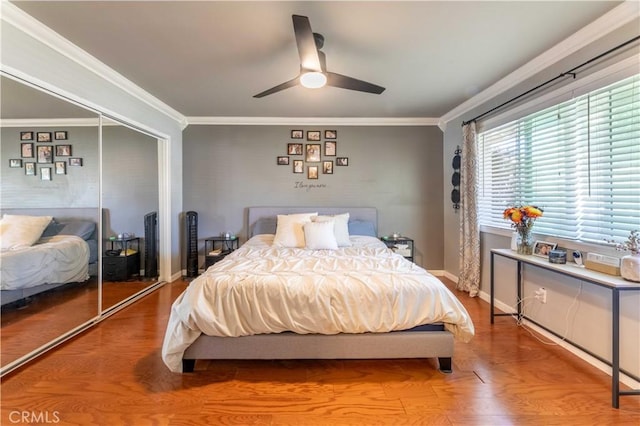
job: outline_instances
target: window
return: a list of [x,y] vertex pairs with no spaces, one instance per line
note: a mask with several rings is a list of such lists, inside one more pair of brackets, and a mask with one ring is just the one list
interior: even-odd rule
[[508,228],[509,224],[502,216],[503,209],[511,205],[532,204],[544,208],[544,216],[536,221],[535,232],[570,239],[600,243],[607,239],[624,240],[632,229],[640,229],[640,74],[618,82],[479,134],[479,200],[481,225]]

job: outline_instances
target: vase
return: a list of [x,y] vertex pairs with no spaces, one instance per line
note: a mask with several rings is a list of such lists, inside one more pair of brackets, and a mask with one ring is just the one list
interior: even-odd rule
[[628,255],[622,257],[621,262],[620,272],[622,277],[626,280],[636,282],[640,282],[640,253],[636,254]]
[[527,255],[531,255],[533,251],[533,242],[531,234],[528,229],[524,230],[518,230],[517,235],[517,240],[516,244],[517,250],[516,250],[518,254]]

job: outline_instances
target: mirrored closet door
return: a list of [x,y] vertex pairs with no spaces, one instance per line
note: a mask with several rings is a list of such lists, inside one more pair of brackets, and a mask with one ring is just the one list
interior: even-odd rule
[[1,176],[0,209],[4,217],[0,238],[2,249],[0,261],[0,298],[2,305],[0,336],[1,365],[2,369],[30,354],[62,335],[81,326],[99,315],[99,221],[100,217],[99,170],[99,147],[100,131],[98,115],[94,112],[2,75],[0,79],[1,93]]
[[[0,78],[1,94],[0,185],[0,240],[2,247],[0,262],[0,298],[2,305],[0,332],[0,374],[5,374],[83,327],[129,302],[159,281],[159,140],[126,124],[102,116],[97,112],[2,74]],[[7,229],[20,230],[17,234],[6,234]]]
[[103,176],[102,180],[103,250],[102,310],[107,311],[158,281],[158,243],[159,185],[158,140],[142,132],[107,118],[102,119],[102,154]]

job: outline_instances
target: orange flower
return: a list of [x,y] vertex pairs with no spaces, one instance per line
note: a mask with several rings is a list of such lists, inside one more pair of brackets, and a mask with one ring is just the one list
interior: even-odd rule
[[503,219],[511,219],[513,228],[520,229],[524,227],[530,228],[535,220],[543,215],[543,210],[538,207],[530,205],[520,206],[510,207],[504,210],[503,215]]
[[523,208],[527,216],[532,218],[536,218],[542,216],[543,212],[538,208],[534,206],[525,206]]

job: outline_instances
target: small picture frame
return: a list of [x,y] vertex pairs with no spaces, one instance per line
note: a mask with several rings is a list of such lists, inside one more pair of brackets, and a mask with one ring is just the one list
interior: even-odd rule
[[287,156],[278,156],[277,159],[277,164],[280,165],[289,165],[289,157]]
[[37,142],[51,142],[52,140],[52,136],[51,132],[37,132]]
[[306,156],[305,158],[306,162],[320,162],[321,150],[321,145],[319,144],[306,144]]
[[26,158],[34,158],[34,144],[32,143],[21,143],[21,157]]
[[58,157],[67,157],[72,155],[72,152],[71,145],[56,145],[55,148],[56,149],[55,154]]
[[75,166],[82,167],[83,165],[83,160],[82,158],[74,157],[73,158],[69,158],[68,163],[69,161],[69,166]]
[[53,147],[50,145],[47,145],[43,146],[37,146],[37,162],[40,163],[52,163],[53,161]]
[[324,161],[323,164],[323,174],[333,174],[333,161]]
[[337,157],[336,160],[336,166],[348,166],[349,161],[348,158],[349,157]]
[[539,240],[534,243],[533,251],[533,255],[540,257],[548,258],[550,251],[555,249],[558,244]]
[[325,130],[324,133],[324,138],[327,139],[337,139],[337,130]]
[[57,140],[67,140],[67,135],[68,137],[67,131],[55,131],[54,134],[54,139]]
[[66,162],[64,161],[57,161],[53,164],[55,164],[55,174],[62,175],[66,174]]
[[302,160],[294,160],[293,163],[293,173],[297,174],[301,174],[304,173],[304,161]]
[[9,159],[9,167],[12,168],[22,168],[22,160],[20,159]]
[[287,146],[287,154],[290,155],[302,155],[303,153],[303,144],[301,143],[288,143]]
[[324,155],[327,156],[336,156],[337,148],[337,142],[335,141],[325,141],[324,144]]
[[50,181],[51,179],[51,168],[49,167],[43,167],[45,168],[40,168],[40,172],[41,180],[46,181]]
[[32,131],[21,131],[20,134],[20,140],[23,141],[33,141],[34,139],[34,132]]
[[36,163],[34,162],[25,162],[24,165],[25,171],[25,175],[30,176],[35,176],[36,174]]
[[320,141],[321,139],[321,132],[319,131],[307,131],[307,140],[310,141]]
[[304,132],[305,131],[296,129],[297,130],[291,130],[291,139],[303,139],[303,136]]
[[307,171],[307,178],[310,179],[318,179],[318,166],[308,166]]

